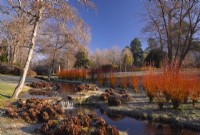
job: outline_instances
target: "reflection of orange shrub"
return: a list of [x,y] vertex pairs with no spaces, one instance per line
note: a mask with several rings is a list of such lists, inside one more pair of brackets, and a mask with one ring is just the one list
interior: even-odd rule
[[87,71],[83,69],[70,69],[72,70],[66,69],[65,69],[61,70],[61,71],[57,73],[58,77],[59,77],[63,79],[75,80],[80,79],[84,79],[82,80],[86,79],[87,73]]
[[131,76],[130,79],[130,84],[132,85],[134,92],[138,92],[138,77],[136,76]]
[[122,88],[127,88],[128,86],[128,77],[127,77],[123,76],[125,77],[120,77],[120,84]]
[[109,78],[110,84],[112,88],[115,88],[116,82],[116,78],[114,74],[112,73],[110,73]]

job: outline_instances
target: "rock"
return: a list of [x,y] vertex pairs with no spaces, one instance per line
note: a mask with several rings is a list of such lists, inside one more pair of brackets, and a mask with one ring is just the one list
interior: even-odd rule
[[120,99],[120,97],[116,96],[109,96],[108,101],[108,105],[111,106],[118,106],[122,104],[122,103]]

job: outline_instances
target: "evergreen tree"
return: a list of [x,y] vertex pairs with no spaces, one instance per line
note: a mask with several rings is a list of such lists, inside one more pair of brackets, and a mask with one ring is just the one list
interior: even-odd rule
[[89,68],[90,62],[88,57],[88,53],[85,51],[81,50],[77,52],[76,56],[75,56],[77,60],[76,61],[74,66],[77,68],[83,68],[81,67],[85,68]]
[[135,38],[131,43],[130,45],[134,60],[134,65],[139,66],[143,65],[142,64],[143,51],[141,47],[142,46],[140,40],[137,38]]

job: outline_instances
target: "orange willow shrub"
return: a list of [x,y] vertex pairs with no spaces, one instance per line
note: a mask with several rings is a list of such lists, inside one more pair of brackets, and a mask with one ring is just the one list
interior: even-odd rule
[[104,76],[101,72],[100,74],[97,74],[97,81],[99,82],[100,86],[103,86],[104,82]]
[[200,95],[200,78],[198,78],[197,76],[192,79],[191,80],[193,84],[191,87],[191,89],[190,93],[193,105],[194,108],[196,102],[197,102]]
[[190,94],[191,87],[192,85],[192,81],[189,80],[191,79],[188,73],[182,73],[178,68],[174,67],[171,68],[166,68],[161,79],[163,84],[162,85],[163,91],[167,98],[167,99],[171,99],[171,100],[173,104],[174,109],[176,109],[180,106],[181,102],[186,102]]
[[114,73],[110,73],[109,78],[110,84],[112,88],[115,88],[116,82],[116,77]]
[[187,72],[181,72],[176,66],[172,67],[166,67],[163,72],[159,74],[155,74],[154,71],[149,71],[149,74],[143,76],[143,84],[148,96],[149,96],[151,103],[151,99],[152,101],[154,97],[157,97],[159,102],[163,102],[163,95],[166,97],[167,101],[171,100],[173,105],[173,108],[176,109],[180,106],[181,103],[186,102],[190,96],[193,102],[193,107],[199,96],[200,90],[199,79],[193,75],[191,75]]
[[119,79],[121,88],[122,87],[123,88],[127,88],[128,86],[128,77],[126,76],[121,77]]
[[147,91],[147,95],[149,98],[150,102],[152,102],[154,97],[155,97],[158,91],[158,87],[157,89],[158,83],[157,83],[158,81],[154,71],[152,69],[148,74],[144,75],[143,76],[142,81],[143,79],[143,86],[146,91]]
[[69,69],[71,70],[67,69],[64,69],[59,72],[57,74],[59,78],[73,80],[83,79],[83,80],[87,78],[87,71],[83,69]]
[[130,84],[132,85],[134,92],[138,92],[138,91],[139,83],[138,85],[139,81],[138,82],[139,78],[136,76],[131,76],[129,80],[130,80]]

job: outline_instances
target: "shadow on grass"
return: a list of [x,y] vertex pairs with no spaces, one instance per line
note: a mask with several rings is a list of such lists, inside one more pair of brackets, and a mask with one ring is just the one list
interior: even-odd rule
[[0,95],[1,96],[6,98],[10,98],[12,97],[7,95],[1,94]]
[[37,128],[41,127],[43,125],[41,124],[29,124],[31,125],[26,125],[26,126],[19,128],[23,131],[22,132],[30,134],[36,134],[37,130]]

